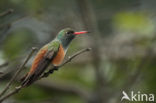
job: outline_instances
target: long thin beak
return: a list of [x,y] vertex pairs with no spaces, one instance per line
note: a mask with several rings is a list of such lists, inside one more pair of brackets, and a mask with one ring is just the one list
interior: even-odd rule
[[87,31],[81,31],[79,32],[74,32],[75,35],[85,34],[86,33],[90,33]]

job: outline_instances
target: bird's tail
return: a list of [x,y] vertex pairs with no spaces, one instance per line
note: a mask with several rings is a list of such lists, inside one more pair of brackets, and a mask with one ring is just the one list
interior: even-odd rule
[[30,78],[31,76],[28,75],[28,72],[25,76],[20,79],[22,87],[23,86],[29,86],[32,82]]
[[33,83],[31,79],[28,78],[30,77],[26,78],[25,79],[21,84],[23,86],[28,86]]
[[25,80],[28,75],[28,73],[24,75],[20,80],[21,83]]

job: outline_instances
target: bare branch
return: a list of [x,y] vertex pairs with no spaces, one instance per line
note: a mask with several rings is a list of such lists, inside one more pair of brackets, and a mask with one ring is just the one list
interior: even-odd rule
[[[85,48],[87,49],[83,49],[77,52],[68,58],[64,63],[59,66],[55,67],[51,69],[47,72],[45,73],[38,79],[36,81],[42,78],[49,76],[49,74],[54,73],[50,71],[52,71],[56,70],[68,63],[77,56],[83,53],[91,50],[91,48]],[[16,77],[20,72],[23,68],[24,66],[27,62],[33,53],[36,49],[34,50],[33,48],[32,52],[28,55],[28,57],[24,63],[23,63],[15,74],[14,76],[7,85],[7,86],[3,91],[1,94],[3,94],[1,96],[7,91],[12,83]],[[1,99],[0,97],[0,103],[4,101],[4,100],[17,93],[23,88],[26,86],[21,86],[21,85],[17,87],[13,90],[13,91],[9,93],[5,96],[4,95]]]
[[4,100],[17,93],[24,87],[20,86],[18,87],[16,87],[13,91],[9,93],[5,96],[0,99],[0,103],[2,103]]
[[1,13],[0,12],[0,17],[1,17],[5,16],[14,12],[14,10],[12,9],[8,9],[8,10]]
[[0,94],[0,97],[5,94],[10,87],[13,82],[18,75],[22,70],[27,62],[28,62],[32,55],[37,49],[35,48],[36,47],[32,48],[32,50],[28,56],[27,57],[23,64],[17,68],[17,72],[15,74],[8,83],[4,89]]

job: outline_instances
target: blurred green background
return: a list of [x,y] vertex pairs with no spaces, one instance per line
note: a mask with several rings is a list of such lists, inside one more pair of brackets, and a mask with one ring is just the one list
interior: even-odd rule
[[[155,47],[156,41],[156,5],[156,0],[0,0],[0,14],[12,8],[14,12],[4,16],[0,16],[0,72],[4,72],[0,76],[0,91],[4,88],[18,67],[24,60],[27,54],[31,51],[31,47],[40,47],[52,40],[61,29],[68,27],[72,28],[76,31],[83,30],[87,30],[91,32],[90,34],[82,35],[75,39],[70,46],[66,58],[82,48],[92,47],[92,51],[83,54],[76,58],[70,63],[69,63],[48,77],[37,82],[29,87],[24,89],[15,95],[5,101],[5,103],[121,103],[122,91],[126,91],[129,95],[131,91],[151,94],[156,94],[156,51]],[[19,78],[28,71],[35,55],[33,56],[26,66],[22,73],[18,77],[11,88],[12,89],[19,84]],[[144,103],[146,101],[137,102],[136,100],[129,103]],[[127,103],[128,101],[124,100],[123,103]]]

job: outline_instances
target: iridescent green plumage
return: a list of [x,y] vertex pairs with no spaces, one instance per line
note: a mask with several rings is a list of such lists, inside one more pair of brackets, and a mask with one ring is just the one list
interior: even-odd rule
[[61,44],[61,42],[57,40],[53,40],[55,41],[51,41],[51,42],[47,44],[48,48],[49,51],[53,49],[56,53],[58,49],[60,44]]

